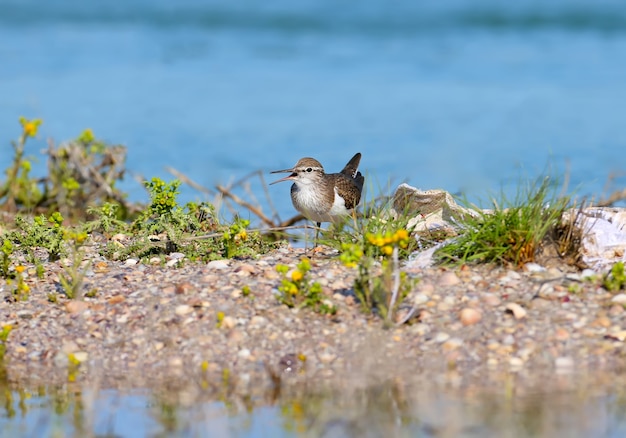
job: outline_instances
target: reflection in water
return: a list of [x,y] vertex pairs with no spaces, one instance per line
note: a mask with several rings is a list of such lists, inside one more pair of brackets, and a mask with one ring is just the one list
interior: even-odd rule
[[547,376],[544,382],[530,382],[515,374],[505,374],[496,378],[476,379],[479,383],[464,382],[458,377],[395,379],[378,380],[373,378],[354,383],[355,379],[320,383],[283,383],[280,392],[272,391],[264,397],[243,396],[237,391],[217,393],[196,388],[166,387],[140,391],[104,390],[82,383],[33,387],[5,380],[0,386],[1,405],[0,428],[5,436],[190,436],[259,436],[386,437],[618,437],[626,435],[626,397],[620,384],[624,379],[619,376],[590,379],[577,376]]

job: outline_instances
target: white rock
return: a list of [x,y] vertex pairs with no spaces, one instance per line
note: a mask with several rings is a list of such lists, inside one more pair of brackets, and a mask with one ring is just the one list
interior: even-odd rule
[[429,301],[429,297],[422,293],[417,293],[413,298],[413,304],[416,306],[418,306],[425,303]]
[[525,263],[524,268],[527,272],[534,273],[542,272],[546,270],[546,268],[536,263]]
[[219,270],[227,269],[229,266],[229,261],[224,259],[220,260],[216,260],[210,261],[207,265],[208,268]]
[[133,266],[137,264],[139,262],[138,259],[129,258],[123,263],[127,266]]
[[626,304],[626,295],[625,293],[621,293],[616,295],[610,301],[618,304]]
[[555,359],[555,367],[559,370],[569,370],[573,369],[575,364],[574,360],[570,357],[559,357]]
[[437,343],[442,343],[446,341],[450,338],[450,335],[444,332],[440,332],[434,337],[434,341]]
[[191,306],[184,304],[180,305],[178,305],[175,310],[175,313],[180,316],[186,315],[187,314],[193,311],[193,309]]
[[505,306],[507,310],[511,311],[516,319],[521,319],[527,316],[527,312],[523,307],[516,303],[509,303]]

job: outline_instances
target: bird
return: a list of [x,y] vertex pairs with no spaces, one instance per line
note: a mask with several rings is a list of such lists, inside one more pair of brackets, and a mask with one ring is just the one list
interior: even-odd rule
[[285,181],[293,181],[290,192],[293,205],[303,216],[317,224],[315,242],[317,243],[318,232],[322,222],[330,222],[335,224],[341,222],[345,216],[352,214],[355,219],[354,212],[360,201],[364,183],[364,176],[357,170],[361,159],[361,153],[356,153],[339,173],[325,173],[324,168],[318,160],[310,157],[301,158],[292,168],[281,170],[273,171],[270,173],[288,173],[290,174],[269,184],[270,185]]

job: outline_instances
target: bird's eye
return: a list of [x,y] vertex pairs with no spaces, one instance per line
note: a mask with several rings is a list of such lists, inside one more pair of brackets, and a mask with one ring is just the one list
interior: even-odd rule
[[305,170],[308,172],[312,172],[312,168],[310,167]]

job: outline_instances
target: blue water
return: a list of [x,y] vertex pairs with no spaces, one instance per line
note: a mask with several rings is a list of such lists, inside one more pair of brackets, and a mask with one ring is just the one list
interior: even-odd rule
[[[19,134],[18,115],[45,119],[38,142],[31,144],[31,153],[45,147],[46,137],[59,141],[75,137],[86,127],[91,127],[99,138],[128,146],[128,169],[137,175],[172,178],[163,168],[171,165],[205,186],[228,182],[259,169],[266,171],[290,167],[302,156],[315,156],[331,171],[338,171],[357,150],[363,153],[362,167],[376,187],[405,180],[423,189],[442,188],[479,197],[516,185],[520,177],[537,176],[550,164],[557,173],[567,173],[578,195],[600,195],[611,172],[623,172],[612,188],[626,187],[626,5],[623,1],[565,0],[551,2],[478,0],[387,2],[373,0],[353,2],[331,0],[252,2],[133,0],[110,2],[1,0],[0,5],[0,147],[0,167],[5,168],[10,158],[9,141]],[[272,186],[270,193],[282,216],[292,215],[287,185]],[[146,199],[142,189],[130,178],[123,187],[136,199]],[[203,199],[201,194],[185,188],[184,199]]]

